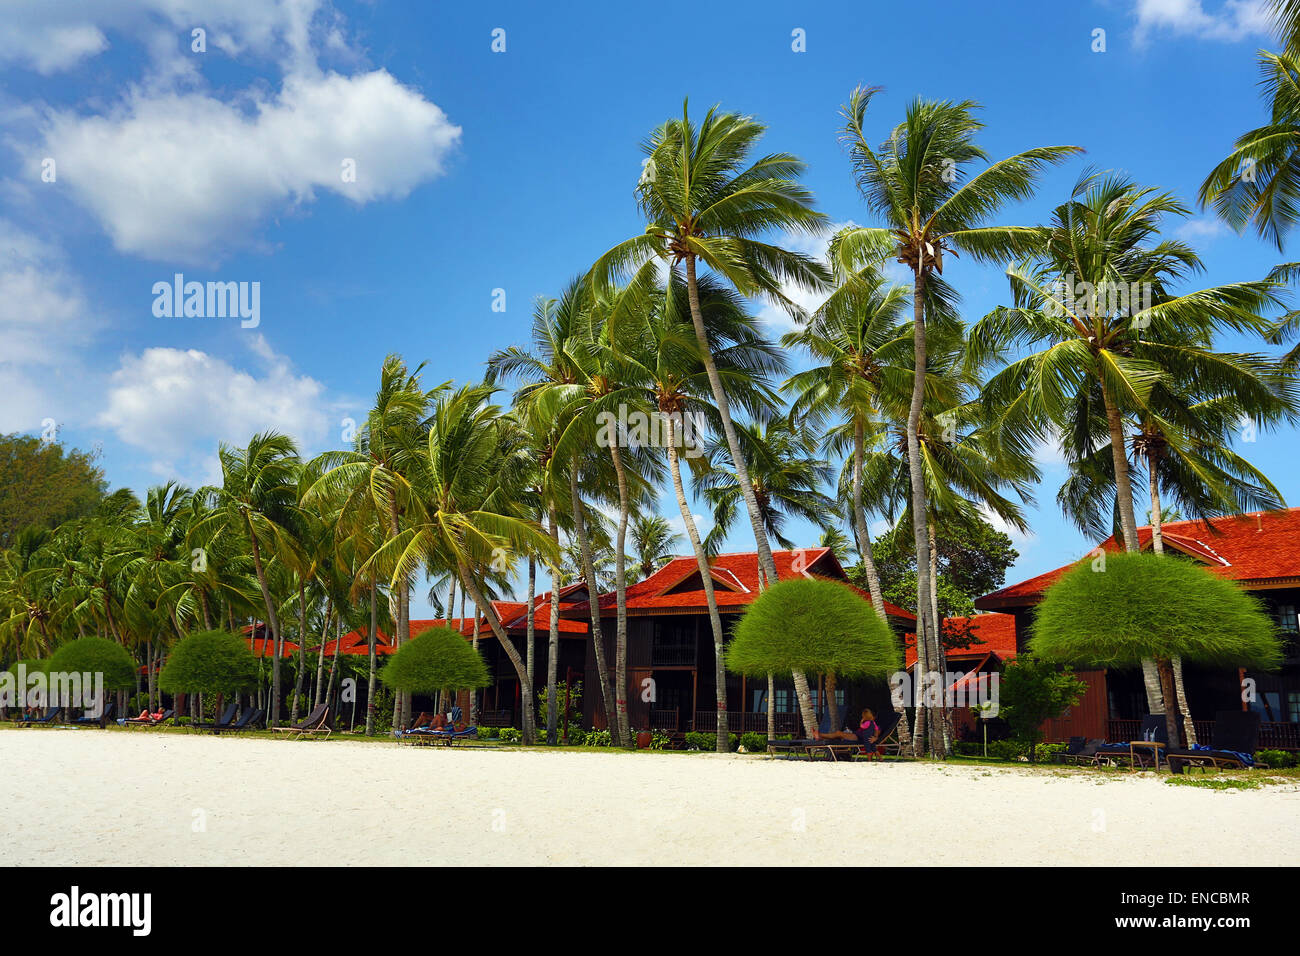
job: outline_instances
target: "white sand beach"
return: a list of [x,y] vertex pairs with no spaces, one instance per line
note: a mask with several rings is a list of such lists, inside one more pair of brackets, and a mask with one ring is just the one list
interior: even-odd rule
[[719,755],[408,748],[389,742],[267,740],[140,732],[53,730],[0,731],[0,806],[0,865],[714,864],[1141,865],[1297,864],[1300,860],[1300,788],[1293,784],[1246,792],[1171,786],[1152,774],[1094,774],[900,763],[814,763]]

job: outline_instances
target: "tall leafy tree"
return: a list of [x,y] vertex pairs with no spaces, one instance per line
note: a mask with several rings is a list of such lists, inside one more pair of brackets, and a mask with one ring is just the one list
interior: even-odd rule
[[598,260],[590,273],[600,288],[612,278],[656,259],[684,266],[692,322],[724,435],[737,469],[737,483],[752,526],[762,573],[775,582],[776,570],[731,416],[730,403],[711,352],[699,296],[699,265],[703,265],[745,295],[769,297],[794,314],[799,310],[784,291],[788,284],[806,290],[823,289],[829,280],[823,267],[807,257],[762,239],[772,231],[812,235],[825,229],[826,217],[812,208],[812,194],[797,181],[806,165],[791,153],[773,153],[750,160],[765,127],[751,117],[710,109],[699,126],[691,121],[685,103],[681,120],[671,119],[654,131],[642,147],[648,158],[636,194],[648,224],[644,232],[613,247]]
[[282,632],[278,598],[272,591],[269,563],[294,564],[299,560],[299,548],[292,531],[296,519],[298,458],[296,445],[289,437],[271,431],[253,435],[245,449],[222,445],[219,450],[223,484],[210,490],[214,509],[199,523],[200,540],[210,540],[225,536],[242,536],[248,543],[273,645],[271,726],[277,726],[280,718]]
[[[1055,209],[1039,254],[1008,269],[1014,305],[995,309],[971,329],[972,354],[977,360],[1015,348],[1029,348],[1031,353],[1010,363],[987,382],[984,397],[1001,433],[1020,439],[1071,426],[1087,428],[1094,415],[1105,415],[1122,537],[1127,552],[1139,549],[1124,416],[1159,414],[1150,396],[1160,382],[1195,379],[1214,390],[1241,381],[1237,358],[1213,350],[1214,336],[1225,331],[1265,334],[1270,327],[1262,313],[1278,305],[1274,284],[1265,280],[1224,285],[1186,293],[1175,292],[1176,284],[1202,268],[1198,255],[1185,243],[1158,236],[1164,217],[1189,215],[1189,210],[1170,193],[1139,186],[1127,177],[1090,172],[1079,179],[1069,200]],[[1155,714],[1164,706],[1154,662],[1145,665],[1149,704]],[[1079,406],[1095,398],[1101,407],[1091,410]]]
[[[1034,227],[988,225],[988,221],[1010,202],[1029,198],[1042,171],[1080,151],[1074,146],[1037,147],[992,163],[974,138],[984,129],[975,103],[916,99],[908,107],[903,121],[879,147],[873,147],[866,132],[866,114],[877,89],[857,88],[843,108],[843,135],[850,149],[855,178],[869,210],[882,224],[848,231],[842,238],[842,256],[848,264],[870,263],[890,255],[911,269],[913,276],[913,316],[914,378],[906,431],[911,484],[913,530],[918,555],[928,550],[927,507],[918,431],[924,402],[927,361],[926,322],[951,321],[955,291],[942,281],[945,255],[967,254],[976,261],[1001,265],[1036,249],[1042,238]],[[918,581],[918,637],[938,654],[937,623],[932,619],[928,562],[920,562]],[[942,741],[932,734],[931,751],[942,752]]]

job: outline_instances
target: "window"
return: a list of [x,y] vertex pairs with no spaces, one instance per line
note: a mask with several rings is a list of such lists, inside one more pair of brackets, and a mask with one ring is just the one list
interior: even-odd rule
[[777,688],[774,695],[774,700],[775,712],[779,714],[793,713],[792,702],[792,693],[789,689]]
[[[811,686],[810,690],[812,703],[814,711],[818,711],[820,702],[819,693],[819,688]],[[844,693],[843,689],[837,688],[835,692],[835,696],[837,708],[842,709],[844,705]]]
[[1280,604],[1275,606],[1274,613],[1280,630],[1285,633],[1293,635],[1300,631],[1300,622],[1297,617],[1297,610],[1295,604]]
[[1287,696],[1288,704],[1289,718],[1291,722],[1300,722],[1300,691],[1289,691]]

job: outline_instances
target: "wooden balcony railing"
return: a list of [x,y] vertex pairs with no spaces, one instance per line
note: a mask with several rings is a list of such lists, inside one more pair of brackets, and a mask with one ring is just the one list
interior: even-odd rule
[[[764,734],[767,729],[767,713],[739,712],[727,711],[727,729],[731,733],[759,732]],[[701,732],[715,732],[717,728],[717,710],[696,711],[692,729]],[[776,734],[790,734],[795,732],[798,715],[777,713],[775,717]]]
[[669,731],[679,731],[680,716],[678,710],[656,710],[652,709],[649,713],[650,728],[654,730]]
[[[1292,722],[1261,722],[1258,745],[1259,750],[1270,749],[1300,751],[1300,724]],[[1141,732],[1141,720],[1129,719],[1110,719],[1107,725],[1108,740],[1114,742],[1138,739]],[[1215,720],[1194,720],[1194,725],[1199,743],[1208,745],[1212,742]]]

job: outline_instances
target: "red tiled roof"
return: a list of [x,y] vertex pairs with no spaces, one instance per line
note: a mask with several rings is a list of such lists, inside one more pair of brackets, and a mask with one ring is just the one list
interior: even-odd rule
[[[971,643],[970,648],[950,650],[946,655],[951,664],[959,659],[967,662],[994,654],[1002,661],[1013,659],[1017,653],[1014,615],[999,613],[990,613],[969,617],[945,618],[944,625],[946,633],[962,630],[968,625],[971,633],[977,641]],[[910,669],[916,662],[915,634],[906,634],[905,639],[905,666]]]
[[[1300,507],[1277,512],[1258,512],[1205,522],[1185,521],[1165,523],[1161,529],[1165,546],[1188,554],[1205,564],[1213,574],[1248,585],[1284,579],[1300,579]],[[982,596],[974,602],[979,609],[1027,606],[1037,603],[1043,592],[1078,561]],[[1151,528],[1146,526],[1138,529],[1139,543],[1143,550],[1151,547]],[[1098,546],[1108,553],[1120,552],[1123,547],[1111,536]],[[1095,556],[1091,552],[1079,560],[1091,560]]]
[[[699,568],[694,555],[674,559],[649,577],[627,588],[626,603],[629,614],[707,612],[707,603],[703,588],[698,582]],[[751,603],[759,594],[757,558],[755,551],[717,555],[711,563],[716,603],[721,611],[735,611]],[[779,579],[787,579],[802,574],[848,582],[843,569],[828,547],[801,550],[773,552]],[[886,614],[908,620],[915,620],[915,615],[886,601]],[[616,596],[614,591],[599,595],[599,606],[604,610],[616,607]],[[586,601],[574,605],[566,612],[574,617],[588,614]],[[854,587],[863,597],[870,601],[869,595]]]
[[[274,640],[267,638],[252,638],[246,637],[245,639],[256,657],[269,658],[274,657]],[[282,641],[281,652],[281,657],[289,657],[298,651],[299,645],[288,641]]]

